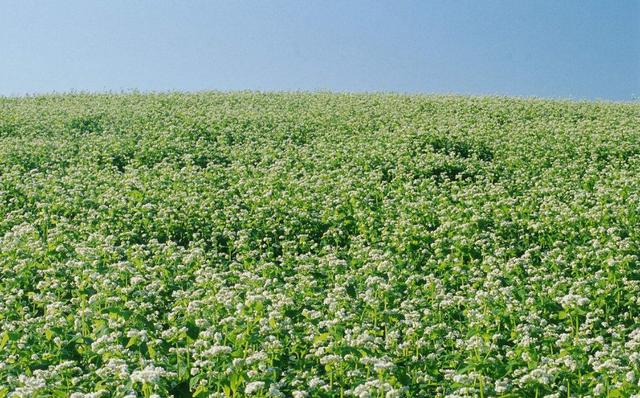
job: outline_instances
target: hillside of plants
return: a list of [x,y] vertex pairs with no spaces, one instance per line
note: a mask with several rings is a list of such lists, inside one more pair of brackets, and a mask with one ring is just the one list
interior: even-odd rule
[[190,94],[75,94],[0,98],[0,397],[143,398],[176,397],[385,397],[640,397],[640,104],[480,97],[371,94],[215,92]]

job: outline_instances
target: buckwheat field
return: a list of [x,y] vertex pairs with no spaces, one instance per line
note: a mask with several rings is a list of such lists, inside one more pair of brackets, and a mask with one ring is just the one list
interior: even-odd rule
[[88,95],[80,94],[0,99],[0,397],[372,397],[639,397],[640,382],[640,104],[367,94],[363,95],[246,93]]

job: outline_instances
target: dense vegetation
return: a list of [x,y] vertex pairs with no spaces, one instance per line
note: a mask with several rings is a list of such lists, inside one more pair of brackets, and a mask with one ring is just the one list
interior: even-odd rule
[[182,397],[195,396],[350,397],[512,396],[525,397],[625,397],[640,393],[640,105],[487,98],[376,95],[207,93],[199,94],[66,95],[0,99],[0,397]]

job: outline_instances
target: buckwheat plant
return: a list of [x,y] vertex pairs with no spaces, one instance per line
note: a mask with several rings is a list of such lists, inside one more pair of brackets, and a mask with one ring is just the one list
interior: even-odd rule
[[640,397],[640,104],[378,94],[241,93],[56,95],[0,99],[0,397],[147,398],[170,397],[346,397],[369,398],[424,397]]

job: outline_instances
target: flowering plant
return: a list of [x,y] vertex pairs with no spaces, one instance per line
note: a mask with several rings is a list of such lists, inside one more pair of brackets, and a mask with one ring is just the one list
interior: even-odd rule
[[640,140],[639,105],[514,99],[357,94],[270,94],[238,93],[95,95],[82,94],[0,99],[0,397],[393,397],[626,397],[640,394]]

